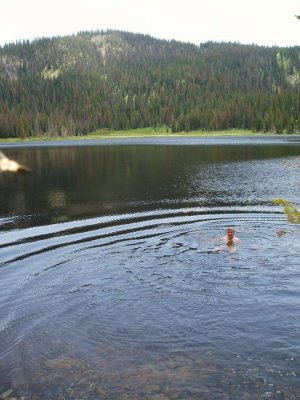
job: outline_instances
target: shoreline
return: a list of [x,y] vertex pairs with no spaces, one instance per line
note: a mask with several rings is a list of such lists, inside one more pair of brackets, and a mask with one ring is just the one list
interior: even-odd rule
[[86,135],[68,136],[59,136],[53,137],[47,136],[20,138],[0,138],[0,144],[19,143],[53,142],[70,141],[101,140],[125,139],[152,138],[174,138],[217,137],[234,136],[267,137],[298,136],[300,133],[286,134],[288,133],[255,132],[244,130],[202,131],[196,131],[173,133],[169,133],[162,129],[155,130],[151,128],[147,128],[143,129],[139,129],[126,131],[124,130],[117,131],[103,130],[99,130]]

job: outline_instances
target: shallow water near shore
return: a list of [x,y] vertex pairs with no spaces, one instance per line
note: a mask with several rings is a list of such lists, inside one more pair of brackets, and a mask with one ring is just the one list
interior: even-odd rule
[[[298,399],[300,395],[300,299],[299,295],[300,227],[287,222],[281,208],[274,206],[271,200],[275,197],[284,197],[299,206],[300,183],[300,138],[287,136],[271,138],[231,138],[153,139],[54,145],[9,145],[3,149],[7,155],[29,166],[32,173],[22,176],[0,175],[0,396],[9,399],[251,399]],[[233,226],[240,240],[233,254],[226,246],[217,251],[227,226]]]

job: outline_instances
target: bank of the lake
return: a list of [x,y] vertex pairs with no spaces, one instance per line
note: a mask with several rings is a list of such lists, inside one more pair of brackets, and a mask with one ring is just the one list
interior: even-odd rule
[[183,137],[185,138],[190,137],[205,137],[228,136],[253,136],[251,137],[260,136],[276,136],[287,135],[286,133],[276,134],[273,132],[255,132],[248,130],[240,130],[236,129],[217,131],[195,131],[172,133],[169,128],[162,127],[160,128],[144,128],[129,130],[115,130],[103,129],[97,130],[86,135],[68,136],[51,136],[47,135],[41,136],[36,136],[21,138],[0,138],[0,143],[32,142],[47,141],[77,140],[104,139],[115,139],[138,138],[149,138],[162,137],[166,138]]

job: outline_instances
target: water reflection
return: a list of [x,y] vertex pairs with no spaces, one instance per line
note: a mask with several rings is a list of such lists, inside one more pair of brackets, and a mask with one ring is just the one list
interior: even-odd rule
[[[32,216],[26,219],[26,224],[36,225],[71,219],[136,211],[145,207],[152,209],[175,206],[207,206],[237,204],[254,205],[269,202],[273,195],[289,197],[292,202],[295,196],[290,189],[294,182],[277,191],[277,173],[281,175],[281,180],[294,179],[291,173],[277,163],[258,161],[299,154],[299,145],[286,145],[270,144],[270,146],[217,145],[205,146],[124,146],[37,148],[11,149],[5,151],[13,157],[18,151],[18,158],[30,165],[33,172],[27,177],[5,177],[5,185],[1,180],[0,209],[2,215],[15,215]],[[257,174],[263,175],[263,179],[256,179]],[[263,186],[267,180],[268,192]],[[54,206],[54,202],[61,202],[60,206]],[[264,191],[264,200],[260,197]],[[56,192],[56,200],[52,199]]]
[[67,195],[64,191],[60,190],[52,190],[54,191],[49,191],[48,196],[48,207],[52,212],[53,214],[57,214],[57,217],[53,217],[51,222],[56,223],[63,222],[67,220],[66,216],[64,215],[68,205],[67,200]]

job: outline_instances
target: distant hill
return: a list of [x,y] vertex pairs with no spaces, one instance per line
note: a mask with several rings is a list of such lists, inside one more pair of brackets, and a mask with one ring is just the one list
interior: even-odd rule
[[205,43],[200,46],[174,41],[158,40],[146,35],[115,31],[81,32],[71,36],[36,40],[0,46],[0,137],[19,137],[39,135],[47,133],[51,135],[74,135],[85,134],[100,128],[123,129],[146,127],[169,126],[171,131],[214,130],[235,128],[282,132],[300,131],[300,47],[284,48],[272,48],[232,43]]

